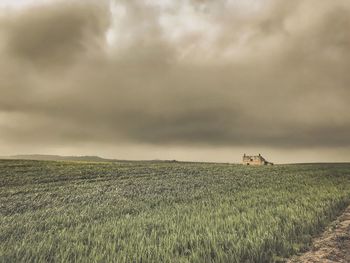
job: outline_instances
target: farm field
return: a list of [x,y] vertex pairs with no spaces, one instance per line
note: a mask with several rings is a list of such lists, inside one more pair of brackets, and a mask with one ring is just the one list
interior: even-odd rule
[[250,167],[229,164],[165,162],[117,162],[103,163],[1,160],[0,165],[0,262],[229,262],[280,262],[292,255],[305,250],[309,246],[312,236],[320,232],[350,204],[350,164],[309,164]]

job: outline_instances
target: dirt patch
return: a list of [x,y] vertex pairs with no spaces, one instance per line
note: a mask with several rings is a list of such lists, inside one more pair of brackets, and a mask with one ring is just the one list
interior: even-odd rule
[[314,239],[312,245],[312,249],[298,257],[294,257],[287,261],[287,263],[313,263],[317,262],[328,263],[350,263],[350,205],[341,216],[335,221],[331,225],[322,235]]

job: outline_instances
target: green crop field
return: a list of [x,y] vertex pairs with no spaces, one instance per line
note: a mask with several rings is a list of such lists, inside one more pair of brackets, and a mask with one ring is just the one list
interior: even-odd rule
[[311,237],[324,229],[350,202],[350,164],[279,165],[266,167],[245,167],[240,165],[168,162],[131,162],[97,163],[2,160],[0,164],[0,262],[276,262],[308,248]]

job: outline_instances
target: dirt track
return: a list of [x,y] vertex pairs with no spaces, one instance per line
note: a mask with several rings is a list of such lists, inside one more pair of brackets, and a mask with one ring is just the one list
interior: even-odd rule
[[312,250],[305,253],[298,257],[295,257],[286,262],[288,263],[295,263],[299,262],[306,263],[313,263],[317,262],[328,263],[350,263],[350,205],[345,211],[321,236],[314,239],[312,246]]

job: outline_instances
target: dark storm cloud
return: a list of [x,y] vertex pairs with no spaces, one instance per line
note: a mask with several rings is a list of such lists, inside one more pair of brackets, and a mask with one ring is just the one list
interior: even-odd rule
[[[192,1],[190,5],[181,2],[191,10],[195,24],[191,31],[181,24],[187,13],[181,14],[180,2],[163,8],[140,1],[115,1],[121,16],[112,17],[107,3],[62,1],[1,15],[1,60],[0,135],[9,143],[34,144],[40,142],[45,144],[60,145],[89,142],[99,143],[145,143],[157,145],[212,146],[260,146],[282,148],[326,147],[331,148],[350,146],[348,135],[350,131],[349,83],[350,40],[348,30],[350,23],[350,7],[346,0],[324,1],[293,1],[265,0],[257,10],[252,11],[229,5],[228,1]],[[109,44],[105,38],[110,32],[114,40]],[[177,22],[170,20],[177,16]]]
[[6,16],[2,22],[2,28],[4,32],[5,51],[12,57],[20,59],[17,63],[31,63],[31,66],[58,66],[62,64],[72,63],[79,54],[93,48],[96,48],[104,37],[105,28],[109,23],[107,6],[99,5],[71,3],[62,3],[54,5],[54,4],[41,7],[31,8],[15,15],[10,15],[6,20]]

